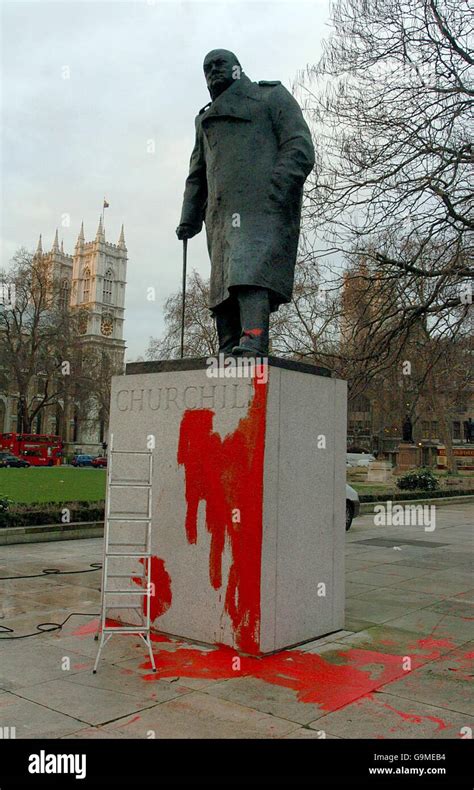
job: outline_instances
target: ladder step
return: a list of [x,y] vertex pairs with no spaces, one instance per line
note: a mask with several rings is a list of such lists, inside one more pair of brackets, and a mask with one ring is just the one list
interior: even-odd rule
[[137,517],[117,516],[118,515],[110,516],[110,515],[106,517],[108,522],[116,522],[116,521],[128,523],[133,522],[138,522],[145,523],[151,521],[151,517],[145,516]]
[[138,627],[134,628],[120,627],[104,627],[102,630],[105,632],[111,632],[134,633],[149,633],[149,629],[144,627],[142,628]]
[[114,543],[109,542],[108,545],[109,548],[114,548],[120,546],[126,546],[140,548],[143,546],[143,543],[139,543],[119,542],[112,542]]
[[132,558],[137,557],[145,559],[150,558],[152,556],[150,552],[106,552],[106,557],[123,557]]
[[105,607],[106,610],[113,609],[132,610],[136,610],[142,612],[142,607],[140,606],[127,606],[123,604],[110,605],[106,604]]
[[141,455],[152,456],[152,451],[129,451],[111,450],[110,452],[113,454]]
[[129,480],[131,481],[112,482],[109,484],[109,488],[120,487],[148,488],[151,488],[151,483],[147,482],[136,482]]

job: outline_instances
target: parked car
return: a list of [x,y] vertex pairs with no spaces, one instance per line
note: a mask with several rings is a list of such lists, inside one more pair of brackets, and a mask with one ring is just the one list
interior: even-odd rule
[[376,460],[374,455],[371,453],[347,453],[346,460],[346,466],[363,466],[361,467],[368,466],[372,462]]
[[29,462],[14,455],[6,451],[0,451],[0,468],[11,467],[15,467],[24,468],[31,467]]
[[72,465],[77,467],[82,466],[91,466],[94,460],[92,456],[84,454],[75,455],[71,461]]
[[96,456],[92,461],[92,466],[96,468],[108,467],[107,466],[107,457],[103,456]]
[[350,486],[351,485],[346,484],[346,532],[351,528],[353,518],[357,517],[359,513],[360,509],[360,505],[359,496],[356,490]]

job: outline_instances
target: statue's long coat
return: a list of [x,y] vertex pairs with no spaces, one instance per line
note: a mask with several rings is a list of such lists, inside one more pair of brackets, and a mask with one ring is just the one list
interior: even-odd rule
[[291,300],[299,232],[303,185],[314,164],[314,151],[310,132],[297,102],[279,82],[252,82],[243,74],[195,118],[196,139],[185,189],[181,223],[188,223],[200,229],[205,221],[211,266],[210,307],[215,307],[229,297],[229,287],[243,285],[263,286],[271,290],[272,308]]

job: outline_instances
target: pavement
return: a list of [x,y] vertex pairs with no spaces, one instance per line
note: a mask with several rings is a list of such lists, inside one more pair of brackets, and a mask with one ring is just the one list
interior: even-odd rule
[[[373,514],[357,518],[346,538],[346,629],[266,658],[237,657],[231,648],[213,647],[155,636],[154,651],[158,672],[153,675],[145,646],[136,636],[114,636],[105,647],[97,675],[91,672],[98,645],[94,638],[100,606],[100,571],[25,579],[0,580],[0,629],[14,628],[13,637],[34,632],[38,623],[63,621],[72,612],[84,613],[70,618],[62,630],[23,639],[5,639],[0,650],[0,728],[9,728],[10,737],[25,738],[371,738],[470,738],[474,730],[474,701],[471,692],[474,650],[472,503],[445,506],[436,511],[436,528],[375,526]],[[0,550],[0,577],[33,575],[45,568],[80,570],[102,559],[102,539],[4,546]]]

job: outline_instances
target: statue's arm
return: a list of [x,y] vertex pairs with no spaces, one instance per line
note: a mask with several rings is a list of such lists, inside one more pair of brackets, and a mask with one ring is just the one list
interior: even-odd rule
[[204,218],[204,213],[207,200],[207,188],[206,165],[204,155],[201,123],[198,115],[195,122],[196,132],[195,145],[191,155],[189,173],[185,183],[185,187],[180,225],[188,225],[192,227],[195,233],[199,233],[201,229]]
[[293,189],[301,189],[315,162],[315,154],[310,131],[305,121],[299,104],[284,86],[280,85],[273,89],[270,99],[270,105],[273,127],[277,136],[279,149],[276,163],[272,175],[272,184],[279,199],[283,201],[290,196]]

